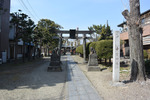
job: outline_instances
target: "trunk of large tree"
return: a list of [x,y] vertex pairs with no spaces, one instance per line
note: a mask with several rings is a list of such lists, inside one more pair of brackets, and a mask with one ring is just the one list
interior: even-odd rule
[[140,16],[140,4],[139,0],[130,0],[130,12],[129,14],[128,10],[126,10],[122,13],[126,20],[127,20],[128,30],[129,37],[130,53],[130,61],[131,71],[131,75],[130,80],[133,81],[142,81],[146,80],[145,75],[144,56],[143,58],[143,44],[142,35],[143,31],[142,33],[142,28],[139,26],[141,26],[140,23],[141,25]]
[[30,58],[31,54],[31,52],[30,43],[28,46],[28,61],[30,61],[30,60],[31,56]]
[[36,45],[35,43],[34,50],[34,54],[33,59],[37,58],[36,57],[35,55],[36,51]]
[[107,59],[105,57],[105,66],[107,63]]
[[111,65],[111,58],[109,58],[109,65]]

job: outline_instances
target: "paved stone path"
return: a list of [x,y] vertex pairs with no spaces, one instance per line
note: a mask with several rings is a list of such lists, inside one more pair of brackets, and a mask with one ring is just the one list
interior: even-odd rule
[[67,64],[68,62],[68,100],[102,100],[102,99],[97,92],[90,82],[86,77],[83,72],[79,69],[78,65],[75,63],[70,55],[67,55],[68,59]]

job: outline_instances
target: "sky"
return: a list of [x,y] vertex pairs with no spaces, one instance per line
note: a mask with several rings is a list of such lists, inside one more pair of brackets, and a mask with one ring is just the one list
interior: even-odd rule
[[[93,24],[98,25],[102,24],[103,25],[107,23],[107,19],[110,26],[113,31],[115,31],[121,29],[116,26],[124,21],[125,21],[121,13],[126,9],[129,9],[129,0],[11,0],[11,12],[15,12],[19,10],[17,9],[21,9],[24,13],[28,14],[31,18],[37,24],[40,19],[49,19],[54,21],[58,24],[62,26],[65,30],[74,29],[78,28],[77,27],[81,30],[87,30],[89,26],[92,26]],[[150,0],[140,0],[140,3],[141,13],[146,11],[150,9]]]

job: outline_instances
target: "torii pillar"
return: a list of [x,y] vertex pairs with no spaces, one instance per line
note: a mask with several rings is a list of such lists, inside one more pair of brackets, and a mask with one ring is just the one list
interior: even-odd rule
[[83,55],[84,53],[83,57],[84,55],[84,59],[83,63],[87,63],[86,58],[86,34],[83,34]]

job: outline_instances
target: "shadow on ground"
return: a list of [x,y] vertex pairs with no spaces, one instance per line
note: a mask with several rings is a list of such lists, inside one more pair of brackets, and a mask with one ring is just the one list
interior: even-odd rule
[[[60,83],[65,83],[67,80],[67,62],[65,57],[63,58],[62,56],[63,61],[62,62],[62,67],[63,71],[61,72],[47,72],[47,69],[49,65],[49,58],[47,58],[41,63],[43,64],[33,64],[34,69],[26,70],[21,70],[21,72],[18,72],[6,74],[1,74],[0,77],[0,89],[12,90],[17,89],[38,89],[42,87],[53,86],[55,86]],[[71,63],[70,61],[69,63]]]

